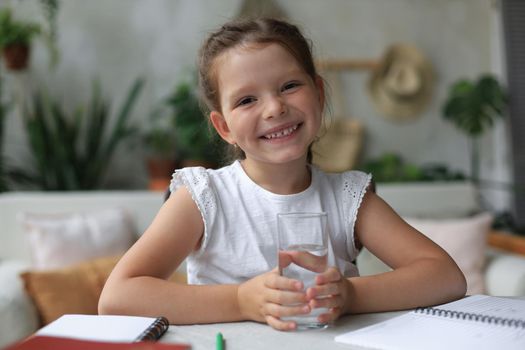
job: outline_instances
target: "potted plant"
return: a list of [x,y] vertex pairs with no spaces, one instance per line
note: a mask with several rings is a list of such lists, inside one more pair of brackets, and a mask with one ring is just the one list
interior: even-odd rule
[[223,144],[219,136],[213,131],[208,122],[207,117],[202,111],[193,84],[184,82],[177,85],[172,96],[168,98],[167,103],[172,109],[176,143],[177,156],[181,166],[193,166],[198,165],[213,168],[219,166],[222,161]]
[[101,95],[99,84],[94,84],[92,96],[87,107],[82,106],[69,111],[62,107],[58,101],[50,98],[42,92],[35,93],[30,106],[24,106],[22,116],[29,146],[33,156],[29,169],[16,169],[16,180],[30,186],[45,190],[91,190],[101,188],[104,177],[112,160],[116,148],[125,141],[136,135],[138,130],[129,121],[132,110],[144,83],[143,79],[137,79],[130,88],[124,101],[114,119],[111,114],[109,101]]
[[175,151],[176,147],[175,140],[175,132],[168,116],[161,110],[157,110],[152,113],[150,118],[151,122],[151,127],[143,134],[143,140],[146,150],[147,156],[146,160],[149,177],[149,190],[165,190],[169,184],[170,179],[173,172],[176,167],[175,156]]
[[385,153],[377,158],[371,159],[365,162],[359,169],[367,173],[371,173],[375,181],[379,183],[398,183],[421,182],[445,182],[443,181],[454,182],[466,179],[463,174],[459,172],[450,170],[445,164],[427,164],[419,166],[411,163],[405,162],[403,158],[398,154],[392,153]]
[[11,70],[17,71],[25,69],[28,64],[30,52],[30,44],[33,37],[40,33],[40,26],[34,23],[19,21],[13,19],[11,11],[9,8],[0,9],[0,47],[2,50],[2,54],[5,60],[6,67]]
[[443,108],[443,114],[445,119],[453,123],[470,138],[471,146],[471,158],[470,162],[471,174],[471,179],[475,184],[479,184],[480,176],[479,151],[479,138],[485,131],[492,126],[497,118],[502,118],[507,104],[507,99],[506,92],[495,77],[489,74],[481,76],[477,81],[472,81],[464,79],[457,81],[451,86],[448,97]]

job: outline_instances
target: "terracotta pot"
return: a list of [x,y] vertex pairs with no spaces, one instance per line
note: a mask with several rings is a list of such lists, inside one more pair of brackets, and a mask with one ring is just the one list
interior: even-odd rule
[[30,50],[29,46],[21,44],[14,44],[9,46],[8,46],[3,49],[3,54],[5,62],[6,68],[10,70],[17,71],[23,70],[27,68],[29,60],[30,54]]
[[176,167],[175,161],[167,159],[149,158],[147,161],[147,166],[149,177],[149,184],[148,188],[151,190],[160,191],[165,191],[168,187],[171,180],[171,177]]
[[182,168],[183,167],[195,167],[200,166],[205,168],[209,168],[213,169],[216,168],[216,164],[212,162],[208,161],[191,159],[185,159],[181,161]]

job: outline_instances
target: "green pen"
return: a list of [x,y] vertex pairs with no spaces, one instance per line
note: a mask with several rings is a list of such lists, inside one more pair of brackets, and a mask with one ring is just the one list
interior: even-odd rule
[[216,336],[216,350],[223,350],[224,348],[224,342],[222,333],[218,332]]

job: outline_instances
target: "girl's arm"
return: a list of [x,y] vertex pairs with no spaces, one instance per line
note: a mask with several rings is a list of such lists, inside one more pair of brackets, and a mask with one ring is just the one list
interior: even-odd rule
[[[463,297],[466,291],[466,281],[461,271],[449,255],[441,248],[421,233],[409,225],[396,214],[392,208],[373,192],[368,192],[364,198],[356,221],[355,232],[360,242],[375,255],[392,268],[393,271],[371,276],[343,278],[337,268],[331,268],[317,277],[317,286],[309,289],[307,293],[312,307],[329,307],[331,312],[320,316],[320,321],[329,322],[346,313],[359,313],[398,310],[443,303]],[[330,296],[327,298],[315,299],[320,296]]]
[[280,321],[279,317],[310,312],[302,307],[284,307],[279,304],[300,304],[306,302],[306,296],[299,282],[279,276],[277,269],[256,277],[240,285],[185,285],[166,280],[191,252],[199,247],[204,230],[204,226],[200,212],[185,187],[182,187],[169,197],[147,230],[122,258],[112,272],[105,285],[99,301],[99,314],[141,315],[146,316],[165,316],[173,324],[186,324],[236,321],[248,319],[263,322],[268,322],[272,327],[280,329],[290,329],[294,327],[293,323]]
[[393,271],[377,275],[350,279],[349,301],[347,310],[351,312],[367,312],[383,310],[396,310],[443,303],[463,297],[466,291],[466,282],[463,274],[450,256],[439,246],[405,222],[390,206],[374,193],[369,192],[366,196],[359,211],[355,229],[361,243],[375,255],[391,267]]
[[164,204],[151,224],[142,236],[121,259],[112,272],[105,285],[99,301],[99,314],[123,314],[167,317],[171,323],[190,323],[223,321],[240,319],[240,313],[237,306],[237,286],[231,285],[193,286],[174,283],[167,279],[190,253],[199,246],[204,227],[200,213],[186,188],[181,186]]

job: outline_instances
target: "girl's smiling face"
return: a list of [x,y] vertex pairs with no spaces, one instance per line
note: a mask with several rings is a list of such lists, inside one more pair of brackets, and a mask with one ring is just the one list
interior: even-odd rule
[[297,61],[284,47],[274,43],[233,47],[217,58],[214,65],[220,99],[221,111],[213,111],[210,115],[213,124],[222,138],[231,144],[236,144],[245,152],[247,161],[254,161],[277,164],[285,163],[306,157],[308,148],[315,138],[321,124],[324,99],[322,79],[318,76],[315,81],[303,70]]

